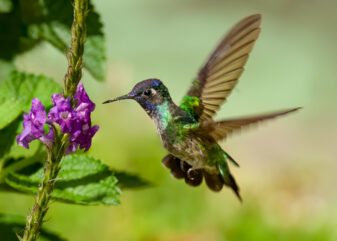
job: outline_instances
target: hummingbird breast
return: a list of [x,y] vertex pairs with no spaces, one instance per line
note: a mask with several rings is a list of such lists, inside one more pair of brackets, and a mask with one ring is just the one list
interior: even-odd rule
[[186,162],[190,165],[195,169],[203,168],[208,165],[208,161],[211,157],[210,147],[205,140],[201,137],[191,133],[184,131],[184,125],[189,124],[197,123],[196,120],[183,110],[172,103],[174,102],[169,103],[167,102],[157,107],[157,110],[155,114],[151,116],[151,117],[155,124],[162,143],[165,148],[173,155],[181,160]]
[[206,164],[208,157],[208,152],[203,141],[200,137],[183,134],[182,130],[182,126],[175,124],[170,125],[169,123],[165,129],[157,129],[162,143],[165,148],[173,155],[181,160],[185,161],[196,169],[203,168]]

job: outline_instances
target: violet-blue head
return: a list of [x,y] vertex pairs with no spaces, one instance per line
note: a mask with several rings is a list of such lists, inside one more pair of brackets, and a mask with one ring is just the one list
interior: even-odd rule
[[128,94],[120,96],[114,99],[103,102],[103,104],[109,103],[121,100],[130,99],[137,101],[142,107],[150,116],[156,112],[158,108],[156,108],[166,102],[170,102],[172,101],[168,90],[166,86],[158,79],[152,78],[154,79],[147,79],[140,82],[136,84],[133,88]]

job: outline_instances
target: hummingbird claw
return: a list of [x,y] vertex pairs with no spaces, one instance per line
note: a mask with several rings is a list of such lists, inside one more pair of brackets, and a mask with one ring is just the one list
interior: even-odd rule
[[181,161],[177,158],[170,154],[169,154],[163,158],[162,163],[164,166],[170,169],[172,176],[178,179],[184,178],[185,174],[181,169],[180,167]]
[[180,167],[183,172],[188,172],[189,169],[191,169],[191,167],[187,162],[183,161],[180,162]]
[[191,168],[187,171],[185,178],[185,182],[190,185],[193,186],[197,186],[201,184],[203,179],[202,171]]
[[189,168],[187,172],[187,177],[192,180],[193,180],[199,177],[201,173],[201,172],[193,168]]

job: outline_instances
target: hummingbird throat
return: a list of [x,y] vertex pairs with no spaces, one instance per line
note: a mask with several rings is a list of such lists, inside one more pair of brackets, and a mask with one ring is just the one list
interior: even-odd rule
[[162,104],[155,106],[155,111],[152,112],[151,115],[152,120],[154,121],[156,125],[159,130],[163,130],[167,127],[169,122],[171,121],[172,117],[170,110],[170,104],[168,101],[164,101]]

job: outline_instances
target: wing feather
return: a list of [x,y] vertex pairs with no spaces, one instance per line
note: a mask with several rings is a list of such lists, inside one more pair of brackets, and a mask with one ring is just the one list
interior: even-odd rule
[[250,126],[254,124],[280,116],[296,111],[300,109],[300,107],[298,108],[290,109],[285,111],[275,112],[276,113],[267,114],[251,117],[241,118],[228,120],[218,121],[220,122],[209,121],[203,122],[199,125],[195,131],[212,138],[215,141],[223,140],[230,134],[236,132],[244,127]]
[[[206,62],[197,74],[197,78],[193,81],[192,86],[183,100],[180,106],[191,113],[200,121],[210,120],[219,108],[221,104],[225,101],[235,86],[244,69],[245,64],[257,38],[258,38],[260,31],[261,15],[257,14],[245,18],[233,27],[212,53]],[[192,100],[194,104],[190,104]]]

